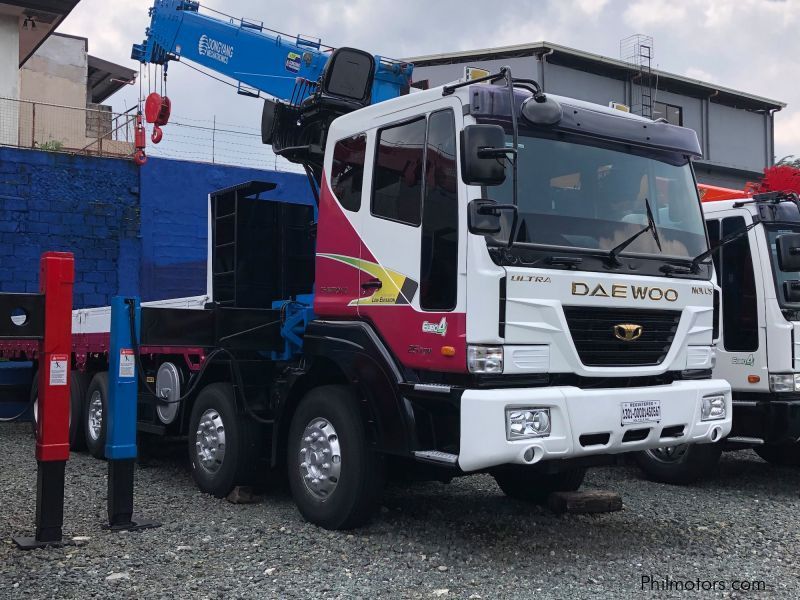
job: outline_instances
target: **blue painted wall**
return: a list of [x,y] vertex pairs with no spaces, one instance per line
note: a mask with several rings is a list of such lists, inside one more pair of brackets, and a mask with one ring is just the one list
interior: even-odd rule
[[0,291],[17,292],[38,292],[39,256],[45,250],[61,250],[74,252],[76,260],[75,306],[97,306],[105,304],[109,297],[117,293],[136,293],[139,288],[140,225],[139,202],[139,172],[132,162],[125,160],[79,156],[48,152],[0,147]]
[[74,304],[76,308],[107,305],[115,294],[140,295],[144,301],[203,294],[206,286],[207,200],[209,192],[254,179],[274,181],[279,187],[264,197],[307,203],[313,202],[307,180],[304,175],[166,159],[152,158],[140,169],[128,160],[91,157],[0,147],[0,291],[19,292],[38,292],[38,263],[40,254],[47,250],[68,250],[76,255],[76,274]]

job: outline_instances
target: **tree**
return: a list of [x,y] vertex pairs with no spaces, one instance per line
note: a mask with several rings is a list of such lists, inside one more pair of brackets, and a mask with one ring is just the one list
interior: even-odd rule
[[789,155],[784,157],[777,161],[776,166],[789,166],[795,168],[800,169],[800,158],[796,158],[795,155]]

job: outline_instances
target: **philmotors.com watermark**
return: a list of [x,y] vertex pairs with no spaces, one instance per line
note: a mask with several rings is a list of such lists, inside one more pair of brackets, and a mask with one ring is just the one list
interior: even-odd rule
[[698,592],[721,591],[760,592],[766,591],[768,586],[764,580],[714,579],[676,579],[669,576],[662,578],[651,575],[642,575],[640,582],[640,591],[667,592]]

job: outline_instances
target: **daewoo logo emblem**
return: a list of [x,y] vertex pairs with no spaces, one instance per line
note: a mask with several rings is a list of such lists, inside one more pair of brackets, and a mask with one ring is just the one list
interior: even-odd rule
[[622,324],[616,324],[614,327],[614,334],[616,338],[622,341],[629,342],[634,341],[641,337],[644,328],[640,325],[627,323]]

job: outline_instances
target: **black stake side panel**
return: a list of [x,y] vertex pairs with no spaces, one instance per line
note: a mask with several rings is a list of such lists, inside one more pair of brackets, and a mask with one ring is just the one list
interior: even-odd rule
[[180,346],[209,348],[215,346],[214,310],[177,309],[173,308],[154,308],[142,306],[141,313],[140,345],[153,346]]
[[42,339],[44,335],[44,319],[45,303],[43,294],[9,293],[0,293],[0,339]]
[[203,310],[141,307],[141,334],[140,345],[151,346],[199,347],[206,348],[222,347],[233,350],[281,351],[285,345],[280,333],[280,311],[273,309],[262,309],[217,307]]

